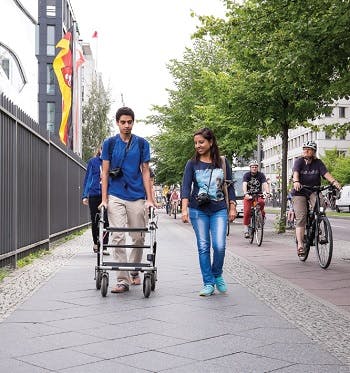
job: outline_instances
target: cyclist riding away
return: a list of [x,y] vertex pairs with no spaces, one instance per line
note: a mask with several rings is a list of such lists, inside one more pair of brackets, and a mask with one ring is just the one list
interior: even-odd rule
[[[267,195],[271,194],[270,193],[269,184],[268,184],[264,173],[257,170],[259,165],[256,160],[252,160],[249,164],[250,169],[251,170],[244,174],[243,179],[243,183],[242,187],[244,195],[243,206],[243,213],[244,237],[249,239],[249,232],[248,232],[251,215],[252,198],[252,194],[262,194],[263,192]],[[265,206],[264,199],[260,195],[258,198],[258,202],[260,206],[263,218],[265,218],[265,214],[264,207]]]
[[[338,189],[342,188],[337,180],[330,174],[322,161],[316,157],[317,145],[314,141],[308,141],[303,144],[303,156],[295,160],[293,167],[293,185],[294,187],[292,191],[293,197],[293,204],[296,221],[296,230],[297,250],[298,256],[305,256],[303,242],[307,218],[307,204],[309,200],[310,208],[313,209],[316,201],[316,196],[314,192],[302,187],[303,185],[310,186],[321,186],[321,176]],[[324,208],[324,200],[322,194],[320,194],[321,202]]]
[[178,192],[174,187],[174,189],[171,194],[170,199],[172,211],[176,210],[180,201],[180,197]]

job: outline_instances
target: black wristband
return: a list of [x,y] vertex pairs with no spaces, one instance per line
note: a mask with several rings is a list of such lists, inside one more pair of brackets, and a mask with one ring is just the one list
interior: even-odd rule
[[293,183],[297,183],[296,182],[300,183],[300,181],[293,181]]

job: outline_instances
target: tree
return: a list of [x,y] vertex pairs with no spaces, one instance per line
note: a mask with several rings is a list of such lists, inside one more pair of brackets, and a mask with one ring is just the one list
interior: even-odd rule
[[231,159],[233,155],[251,155],[253,151],[255,135],[249,128],[243,127],[236,123],[231,104],[227,98],[232,89],[230,75],[227,71],[232,67],[226,51],[219,46],[213,41],[197,40],[194,44],[193,49],[186,48],[182,61],[174,60],[170,61],[168,68],[174,79],[175,89],[169,91],[169,104],[161,107],[155,105],[154,110],[159,113],[147,118],[146,122],[159,125],[160,133],[151,140],[154,153],[154,161],[157,166],[157,181],[168,184],[180,183],[186,161],[194,154],[193,143],[193,134],[195,130],[204,127],[209,127],[214,130],[222,153]]
[[102,85],[102,84],[93,79],[91,86],[90,93],[86,103],[83,107],[82,118],[82,140],[83,144],[82,148],[83,152],[82,160],[86,161],[95,155],[96,150],[102,143],[104,139],[111,135],[112,121],[107,117],[110,110],[111,104],[110,92],[105,90]]
[[350,156],[339,156],[339,153],[337,149],[331,150],[326,150],[324,155],[321,159],[325,164],[329,172],[343,185],[350,184]]
[[241,124],[264,136],[282,136],[282,204],[280,220],[285,223],[287,195],[287,173],[288,131],[296,126],[309,125],[309,120],[329,111],[329,106],[337,99],[346,95],[350,90],[349,60],[350,44],[350,25],[349,21],[350,11],[350,2],[333,0],[247,0],[241,5],[229,1],[225,1],[228,11],[226,20],[219,20],[212,17],[200,17],[203,27],[196,33],[197,37],[211,36],[220,40],[222,48],[226,49],[235,62],[234,76],[232,76],[236,89],[231,98],[234,108],[241,108],[236,114]]

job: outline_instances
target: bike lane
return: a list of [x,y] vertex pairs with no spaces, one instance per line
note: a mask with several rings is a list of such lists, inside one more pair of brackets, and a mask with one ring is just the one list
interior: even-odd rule
[[294,231],[288,231],[282,235],[276,233],[271,221],[271,216],[268,217],[270,221],[266,224],[262,246],[258,247],[256,243],[250,244],[248,240],[243,237],[243,231],[240,219],[235,223],[231,225],[231,233],[228,240],[228,246],[233,253],[263,268],[303,289],[350,314],[350,248],[348,243],[343,241],[338,240],[334,236],[334,249],[332,261],[328,269],[324,270],[319,265],[316,252],[314,247],[311,248],[308,259],[304,262],[300,261],[297,255],[294,237]]

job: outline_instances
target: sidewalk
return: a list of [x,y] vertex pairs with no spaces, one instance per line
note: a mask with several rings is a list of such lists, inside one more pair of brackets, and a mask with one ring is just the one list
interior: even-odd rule
[[[160,213],[158,236],[158,280],[155,291],[147,300],[143,297],[142,286],[133,286],[127,294],[111,294],[110,290],[114,283],[115,273],[110,273],[109,291],[105,299],[96,289],[93,278],[95,261],[91,248],[90,232],[58,247],[54,265],[48,257],[35,265],[35,273],[45,272],[36,291],[16,307],[15,279],[0,287],[2,299],[9,299],[8,291],[12,293],[13,303],[7,302],[8,312],[2,312],[4,319],[0,324],[0,371],[13,373],[24,372],[124,372],[268,372],[349,372],[349,351],[342,347],[338,351],[319,340],[315,340],[306,335],[302,325],[295,325],[275,307],[266,305],[264,297],[271,297],[271,289],[277,287],[289,299],[290,287],[262,270],[255,271],[254,265],[228,251],[225,276],[229,286],[228,295],[217,294],[207,298],[197,296],[201,283],[194,235],[191,227]],[[243,276],[261,282],[260,294],[255,295],[243,284]],[[21,272],[20,287],[31,286],[32,268]],[[310,303],[324,307],[305,293],[296,303],[304,301],[303,305],[309,310]],[[322,318],[315,321],[315,326],[323,333]],[[349,320],[345,314],[342,321],[349,332]],[[303,294],[299,289],[294,289],[294,297]],[[327,307],[319,310],[326,313]],[[72,257],[73,250],[78,252]]]

